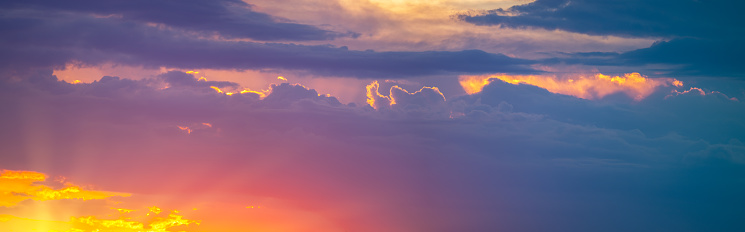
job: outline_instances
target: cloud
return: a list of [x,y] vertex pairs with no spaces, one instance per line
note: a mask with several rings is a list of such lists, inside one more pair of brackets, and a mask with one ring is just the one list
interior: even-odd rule
[[232,0],[206,1],[109,1],[105,2],[84,0],[71,2],[63,4],[55,1],[39,0],[31,1],[5,1],[1,5],[6,12],[34,10],[49,14],[85,14],[108,18],[125,22],[150,23],[161,24],[169,27],[193,31],[207,35],[214,33],[225,38],[245,38],[268,41],[281,40],[293,40],[297,41],[310,40],[326,40],[344,36],[358,36],[354,33],[348,32],[342,33],[325,30],[314,26],[295,23],[266,14],[254,11],[252,6],[242,1]]
[[424,117],[431,118],[441,118],[445,115],[452,113],[446,103],[446,99],[437,87],[429,87],[425,86],[414,92],[410,92],[403,88],[397,85],[391,86],[387,95],[383,95],[379,91],[380,86],[378,81],[374,81],[366,86],[367,104],[376,110],[384,112],[389,116],[396,115],[404,115],[408,117],[413,117],[420,118]]
[[307,101],[311,101],[330,106],[340,106],[342,105],[336,98],[329,95],[322,95],[313,90],[298,84],[281,83],[280,85],[272,84],[270,87],[270,92],[262,102],[269,106],[287,106],[302,100]]
[[[108,226],[153,229],[159,225],[179,225],[169,230],[188,230],[200,219],[199,230],[210,231],[433,231],[632,231],[645,230],[706,231],[744,231],[741,218],[745,188],[742,184],[745,131],[743,103],[701,86],[683,92],[672,89],[676,81],[633,74],[613,76],[587,75],[571,80],[534,70],[530,65],[547,63],[476,50],[452,51],[363,51],[334,46],[255,42],[209,37],[210,32],[233,38],[247,36],[231,30],[236,16],[257,17],[249,6],[238,1],[235,9],[214,1],[195,8],[187,1],[174,9],[195,9],[228,14],[187,17],[162,9],[168,2],[147,2],[154,12],[122,6],[114,10],[93,2],[91,6],[53,2],[55,11],[12,1],[0,18],[0,76],[0,164],[9,169],[37,170],[76,178],[104,189],[133,193],[114,211],[107,202],[74,200],[76,188],[41,185],[39,172],[19,173],[7,183],[19,180],[34,192],[14,190],[7,207],[0,207],[0,223],[11,223],[13,229],[43,220],[86,231]],[[400,86],[374,82],[367,86],[368,105],[341,104],[336,98],[302,85],[282,82],[266,90],[249,90],[236,83],[203,79],[197,73],[175,71],[138,80],[107,76],[93,82],[73,84],[58,80],[49,69],[73,63],[84,66],[109,63],[157,68],[162,67],[271,70],[276,69],[360,78],[410,79]],[[475,75],[474,91],[460,97],[430,83],[439,81],[459,87],[456,79],[433,80],[432,75]],[[582,53],[570,58],[617,65],[621,55],[613,53]],[[180,24],[184,18],[226,23],[227,27],[206,28],[201,24]],[[146,209],[161,203],[170,208],[199,210],[172,212]],[[480,74],[505,73],[505,80]],[[271,26],[288,28],[276,17]],[[672,28],[659,33],[674,33]]]
[[668,86],[673,85],[677,87],[682,87],[683,83],[673,78],[657,78],[653,79],[645,77],[638,73],[629,73],[622,76],[609,76],[598,73],[594,74],[565,75],[561,77],[546,75],[533,75],[529,76],[519,75],[503,75],[465,76],[458,77],[461,85],[468,94],[473,94],[481,91],[485,85],[489,84],[492,79],[498,79],[513,84],[525,84],[537,86],[546,89],[550,92],[574,96],[579,98],[588,99],[601,99],[606,96],[618,93],[622,93],[635,100],[639,101],[645,98],[654,92],[659,86]]
[[472,104],[476,102],[494,107],[508,107],[511,111],[542,115],[551,119],[569,123],[580,123],[605,128],[610,128],[622,130],[638,130],[648,136],[657,137],[672,133],[695,139],[702,139],[716,143],[724,143],[733,138],[743,139],[745,135],[737,131],[745,128],[734,115],[741,113],[741,103],[719,93],[715,93],[702,95],[691,92],[684,93],[670,87],[666,88],[659,88],[648,94],[646,98],[634,102],[630,101],[631,97],[623,95],[619,96],[607,95],[604,99],[596,100],[586,100],[551,92],[540,87],[526,84],[515,85],[498,79],[493,79],[478,93],[453,100],[464,100]]
[[0,207],[13,207],[26,200],[45,201],[51,200],[70,199],[90,200],[99,199],[104,199],[116,196],[128,196],[131,194],[125,193],[87,190],[81,187],[68,182],[59,182],[66,187],[57,189],[37,183],[38,182],[44,182],[46,179],[46,175],[37,172],[27,171],[2,170],[0,174],[0,197]]
[[691,76],[714,76],[735,77],[740,78],[745,75],[736,59],[745,52],[739,41],[741,37],[735,37],[733,35],[710,39],[696,39],[690,38],[676,39],[668,41],[663,41],[656,43],[650,47],[631,51],[620,54],[617,58],[618,62],[623,65],[642,65],[649,64],[678,65],[683,67],[676,67],[669,70],[672,74]]
[[742,8],[742,3],[719,1],[631,1],[539,0],[527,4],[514,6],[508,9],[489,10],[482,14],[464,14],[456,15],[459,19],[479,25],[497,25],[510,28],[541,28],[551,30],[561,30],[590,35],[610,35],[637,38],[653,38],[659,41],[646,48],[635,49],[627,52],[609,53],[587,52],[574,54],[568,58],[557,57],[543,61],[547,64],[582,64],[594,66],[631,66],[636,67],[651,66],[650,71],[664,71],[672,75],[741,77],[743,73],[736,58],[745,52],[739,42],[745,35],[742,24],[745,20],[742,15],[733,9]]
[[[78,217],[73,217],[71,220],[75,227],[69,231],[90,231],[109,230],[126,232],[130,231],[135,232],[143,231],[143,229],[147,229],[148,232],[162,232],[171,231],[170,228],[174,227],[181,228],[192,224],[199,225],[199,220],[194,220],[184,219],[182,215],[178,215],[179,211],[174,210],[164,217],[160,216],[155,216],[161,213],[160,208],[153,207],[156,211],[152,212],[153,216],[147,218],[140,216],[133,220],[128,213],[122,213],[121,217],[117,219],[100,219],[94,216]],[[147,223],[143,223],[139,221],[147,221]],[[150,212],[146,215],[149,216]]]
[[[65,187],[57,190],[45,184],[47,175],[39,172],[29,171],[2,170],[0,174],[0,212],[0,228],[9,229],[20,232],[33,231],[62,231],[73,232],[110,230],[121,231],[142,231],[146,229],[150,232],[164,232],[173,227],[195,224],[199,225],[198,221],[185,219],[177,211],[173,211],[166,216],[160,215],[160,208],[152,207],[158,211],[144,216],[135,216],[129,215],[135,210],[117,209],[120,213],[118,219],[104,219],[112,216],[107,215],[95,216],[80,216],[81,211],[86,211],[83,201],[108,199],[112,197],[132,197],[130,193],[88,190],[73,184],[60,177],[57,182]],[[40,207],[30,204],[24,204],[24,200],[43,201],[59,201],[68,199],[81,200],[68,205],[68,210],[48,210],[55,205],[44,205]],[[67,214],[71,212],[77,213],[66,222],[48,219],[43,215],[53,213]],[[109,210],[114,208],[103,208]]]
[[[0,125],[5,129],[0,142],[0,163],[10,166],[53,165],[55,173],[75,173],[100,187],[163,197],[169,205],[198,205],[216,201],[224,205],[216,210],[195,211],[201,221],[199,229],[242,228],[295,231],[309,228],[336,231],[450,231],[465,227],[472,231],[516,230],[543,231],[561,227],[571,231],[610,228],[623,232],[637,226],[697,231],[715,224],[720,231],[737,231],[742,228],[740,221],[727,215],[738,215],[745,188],[737,184],[745,173],[735,154],[742,148],[742,129],[742,103],[709,95],[682,95],[666,98],[668,91],[657,91],[638,102],[588,100],[550,92],[535,86],[493,80],[477,94],[444,97],[432,87],[412,93],[395,87],[381,98],[397,101],[377,111],[366,106],[331,104],[329,97],[299,85],[279,84],[263,99],[240,100],[241,94],[225,95],[199,83],[162,89],[159,79],[132,80],[109,78],[106,83],[72,84],[58,81],[48,73],[43,77],[1,82],[0,107],[11,113],[1,115]],[[194,127],[206,122],[213,126],[187,134],[176,126]],[[109,89],[131,88],[127,91],[106,91],[109,95],[97,95],[97,88]],[[288,216],[303,228],[285,228]],[[244,208],[251,205],[262,205],[260,210]],[[451,119],[450,111],[463,113]],[[96,219],[117,220],[116,216]]]
[[187,33],[126,21],[82,15],[61,15],[55,14],[43,16],[19,13],[0,16],[0,31],[9,36],[3,37],[2,55],[0,60],[4,61],[2,67],[7,70],[25,70],[32,68],[64,67],[66,63],[77,62],[81,65],[97,65],[105,63],[113,63],[154,68],[165,67],[191,69],[280,69],[306,71],[320,75],[399,78],[447,73],[534,72],[528,66],[534,62],[476,50],[454,51],[392,52],[357,51],[329,45],[306,45],[212,40],[195,38]]
[[680,95],[687,95],[691,94],[695,95],[697,94],[702,96],[711,95],[716,95],[721,97],[727,99],[734,101],[739,101],[737,98],[733,97],[729,97],[726,95],[720,92],[716,91],[711,91],[707,93],[707,92],[700,88],[695,87],[691,87],[689,90],[681,91],[673,90],[670,95],[668,95],[664,98],[674,97]]
[[496,25],[513,28],[536,27],[551,30],[557,29],[585,34],[598,35],[614,35],[632,37],[647,37],[668,38],[691,37],[708,38],[727,37],[731,36],[742,37],[745,33],[742,27],[743,16],[734,9],[742,7],[741,3],[722,1],[645,1],[641,0],[625,1],[559,0],[538,0],[526,4],[514,6],[507,9],[501,8],[487,11],[483,14],[461,14],[456,16],[461,20],[480,25]]

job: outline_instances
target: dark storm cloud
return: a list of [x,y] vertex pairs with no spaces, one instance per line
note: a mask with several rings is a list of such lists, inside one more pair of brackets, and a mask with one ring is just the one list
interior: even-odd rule
[[673,74],[686,75],[707,75],[726,76],[745,77],[745,71],[740,58],[745,52],[745,46],[741,39],[732,38],[718,39],[699,39],[685,38],[659,42],[650,47],[622,53],[618,58],[621,63],[634,65],[651,64],[682,65],[682,68],[672,70]]
[[598,66],[634,66],[639,67],[649,65],[662,65],[654,71],[662,71],[669,75],[682,76],[707,76],[730,77],[745,77],[745,70],[739,57],[745,53],[745,47],[740,40],[732,39],[704,39],[682,38],[668,41],[659,41],[649,47],[620,53],[610,52],[566,53],[554,53],[554,58],[542,59],[542,63],[550,65],[563,64],[576,64]]
[[484,14],[470,15],[466,14],[458,15],[459,19],[479,25],[499,25],[505,27],[515,28],[534,27],[552,30],[556,29],[592,35],[613,35],[629,37],[661,37],[666,38],[687,37],[710,38],[724,36],[732,36],[741,37],[745,35],[745,28],[742,27],[745,17],[740,11],[745,6],[743,2],[718,0],[710,1],[682,0],[615,0],[605,1],[583,0],[538,0],[528,4],[514,6],[508,9],[498,9],[488,11]]
[[246,38],[269,41],[278,40],[292,40],[296,41],[311,40],[326,40],[344,36],[358,36],[354,33],[340,33],[322,29],[309,25],[294,23],[265,14],[253,11],[251,5],[239,0],[217,0],[213,1],[197,0],[111,0],[104,1],[88,0],[57,1],[51,0],[13,0],[0,2],[0,8],[6,12],[11,11],[36,10],[44,12],[57,13],[64,12],[76,14],[95,14],[100,17],[110,17],[119,18],[124,21],[131,21],[143,23],[157,23],[176,28],[198,32],[217,33],[222,36],[230,38]]
[[591,35],[609,35],[627,37],[656,38],[667,40],[656,43],[650,47],[624,53],[616,57],[605,53],[605,57],[589,56],[598,53],[583,53],[567,59],[559,58],[546,60],[548,64],[557,63],[622,66],[663,65],[676,66],[663,70],[675,75],[695,75],[740,76],[745,75],[738,59],[745,51],[742,41],[745,36],[745,15],[740,12],[745,7],[745,3],[738,1],[697,1],[693,0],[673,1],[657,0],[653,1],[637,0],[630,1],[624,0],[603,1],[583,0],[538,0],[528,4],[515,6],[508,9],[489,10],[484,14],[463,14],[456,16],[462,20],[479,25],[495,25],[512,28],[541,28],[551,30],[555,29]]
[[95,65],[107,62],[150,67],[157,67],[229,69],[283,69],[309,71],[316,74],[363,77],[392,78],[448,73],[535,72],[526,66],[534,62],[476,50],[456,51],[393,52],[357,51],[329,45],[312,46],[292,44],[225,41],[198,39],[179,31],[168,30],[113,18],[100,18],[62,13],[40,16],[26,12],[14,12],[0,16],[1,52],[0,59],[4,68],[23,69],[31,67],[59,67],[74,61],[89,65]]
[[745,104],[738,99],[726,96],[717,92],[702,90],[696,90],[685,92],[675,90],[671,87],[658,89],[655,93],[638,102],[634,102],[625,95],[609,96],[602,100],[596,101],[581,99],[570,96],[552,93],[544,89],[530,85],[514,85],[498,80],[494,80],[477,95],[460,97],[468,102],[477,102],[497,108],[501,107],[514,111],[546,116],[551,119],[569,123],[577,123],[605,128],[624,130],[635,130],[652,137],[657,137],[672,133],[694,139],[700,139],[717,143],[726,143],[733,138],[745,142],[745,124],[739,115],[745,115]]

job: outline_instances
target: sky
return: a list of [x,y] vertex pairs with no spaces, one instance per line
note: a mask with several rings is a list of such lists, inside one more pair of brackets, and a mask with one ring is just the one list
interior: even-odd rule
[[745,4],[734,1],[660,0],[245,0],[4,0],[0,8],[0,230],[15,232],[300,232],[603,231],[745,231],[745,70],[741,63],[745,37]]

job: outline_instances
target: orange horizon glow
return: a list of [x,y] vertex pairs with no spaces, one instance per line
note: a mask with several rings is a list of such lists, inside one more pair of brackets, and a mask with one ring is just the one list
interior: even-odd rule
[[[70,216],[69,221],[51,220],[49,216],[60,213],[68,214],[75,213],[75,209],[56,208],[50,207],[43,202],[57,202],[61,200],[76,201],[80,205],[92,200],[104,200],[114,197],[132,197],[131,193],[91,190],[65,181],[65,178],[59,178],[55,182],[64,186],[57,189],[46,184],[47,175],[39,172],[29,171],[1,170],[0,175],[0,211],[0,228],[21,232],[39,231],[48,232],[75,232],[98,231],[135,232],[165,232],[174,227],[182,228],[189,225],[199,225],[200,221],[196,220],[185,219],[176,209],[165,215],[158,215],[161,210],[157,207],[151,207],[149,213],[156,209],[156,214],[138,215],[131,215],[135,210],[119,208],[101,208],[96,211],[103,215],[80,215]],[[21,204],[26,201],[31,201],[43,204],[41,208],[28,204]],[[112,218],[112,214],[105,212],[117,210],[120,216]],[[109,202],[106,204],[116,204],[119,202]],[[24,215],[13,215],[13,212]]]
[[88,190],[80,186],[75,185],[69,182],[59,181],[64,187],[57,189],[39,183],[46,181],[46,175],[42,173],[27,171],[21,171],[3,170],[0,176],[0,207],[12,207],[26,200],[45,201],[67,199],[92,200],[97,199],[104,199],[115,196],[119,196],[126,197],[132,194],[126,193]]
[[584,99],[593,100],[600,99],[606,96],[617,93],[623,93],[637,101],[644,99],[655,91],[657,87],[664,86],[669,86],[682,87],[683,83],[677,79],[671,78],[649,78],[638,73],[628,73],[621,76],[611,76],[598,73],[594,74],[584,74],[560,77],[553,75],[512,75],[502,74],[492,75],[470,76],[464,75],[459,77],[459,81],[462,87],[467,94],[473,94],[481,92],[484,87],[496,79],[515,85],[522,84],[527,84],[543,88],[553,93],[568,95]]
[[[189,197],[181,198],[177,195],[161,192],[157,196],[92,190],[65,182],[65,177],[55,178],[54,182],[50,183],[46,174],[32,171],[0,170],[0,202],[12,202],[12,204],[0,205],[0,230],[18,232],[155,232],[182,231],[186,232],[219,231],[231,232],[248,231],[275,231],[279,232],[306,231],[311,228],[332,232],[344,231],[322,213],[307,210],[276,198],[268,198],[252,196],[232,197],[205,195],[203,200],[195,201]],[[56,191],[62,193],[53,197],[35,197],[44,196],[50,191]],[[64,194],[84,194],[86,193],[98,193],[98,195],[69,195]],[[168,204],[169,209],[158,207],[163,203]],[[65,185],[57,188],[48,186],[49,184]],[[13,197],[26,197],[19,202]],[[175,208],[190,210],[181,211]]]

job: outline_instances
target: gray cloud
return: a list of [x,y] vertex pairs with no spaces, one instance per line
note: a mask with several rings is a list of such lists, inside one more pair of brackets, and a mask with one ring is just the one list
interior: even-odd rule
[[64,1],[32,0],[30,1],[3,1],[0,5],[6,13],[16,11],[37,10],[45,14],[69,13],[74,14],[95,14],[99,16],[116,18],[117,20],[144,23],[157,23],[176,28],[205,33],[215,33],[228,38],[246,38],[269,41],[276,40],[293,40],[297,41],[310,40],[326,40],[344,36],[357,36],[352,32],[340,33],[321,29],[314,26],[289,22],[285,19],[281,19],[262,13],[254,11],[251,5],[239,0],[228,0],[206,1],[197,0],[179,1],[166,0],[146,1],[137,0],[131,1],[124,0],[104,1],[84,0]]
[[461,51],[391,52],[359,51],[349,50],[345,47],[323,46],[311,46],[291,44],[220,41],[194,38],[188,34],[110,18],[99,18],[66,14],[41,16],[20,13],[0,16],[0,30],[4,36],[0,37],[2,54],[3,68],[23,70],[32,67],[42,68],[59,67],[74,61],[89,65],[95,65],[107,62],[157,68],[162,66],[180,68],[245,69],[261,70],[266,69],[281,69],[306,71],[321,75],[335,75],[342,76],[399,78],[450,73],[536,72],[526,66],[535,62],[474,50]]
[[745,51],[740,42],[745,35],[743,15],[737,10],[743,7],[741,2],[723,1],[639,1],[540,0],[527,4],[514,6],[508,9],[497,9],[488,11],[484,14],[465,14],[457,15],[458,19],[479,25],[494,25],[513,28],[541,28],[551,30],[560,30],[593,35],[607,35],[663,39],[650,47],[618,54],[610,53],[579,53],[566,57],[559,56],[555,58],[544,60],[545,64],[580,64],[594,66],[667,66],[654,71],[663,71],[672,75],[741,77],[745,74],[737,61],[739,56]]
[[497,9],[488,11],[484,14],[477,14],[473,15],[463,14],[456,16],[461,20],[480,25],[497,25],[514,28],[532,27],[543,28],[551,30],[556,29],[594,35],[613,35],[633,37],[656,37],[669,38],[688,37],[711,38],[735,36],[740,37],[745,35],[742,25],[745,20],[737,9],[742,8],[742,3],[729,1],[668,1],[664,0],[650,1],[637,0],[627,1],[614,0],[610,1],[575,0],[538,0],[527,4],[514,6],[508,9]]

